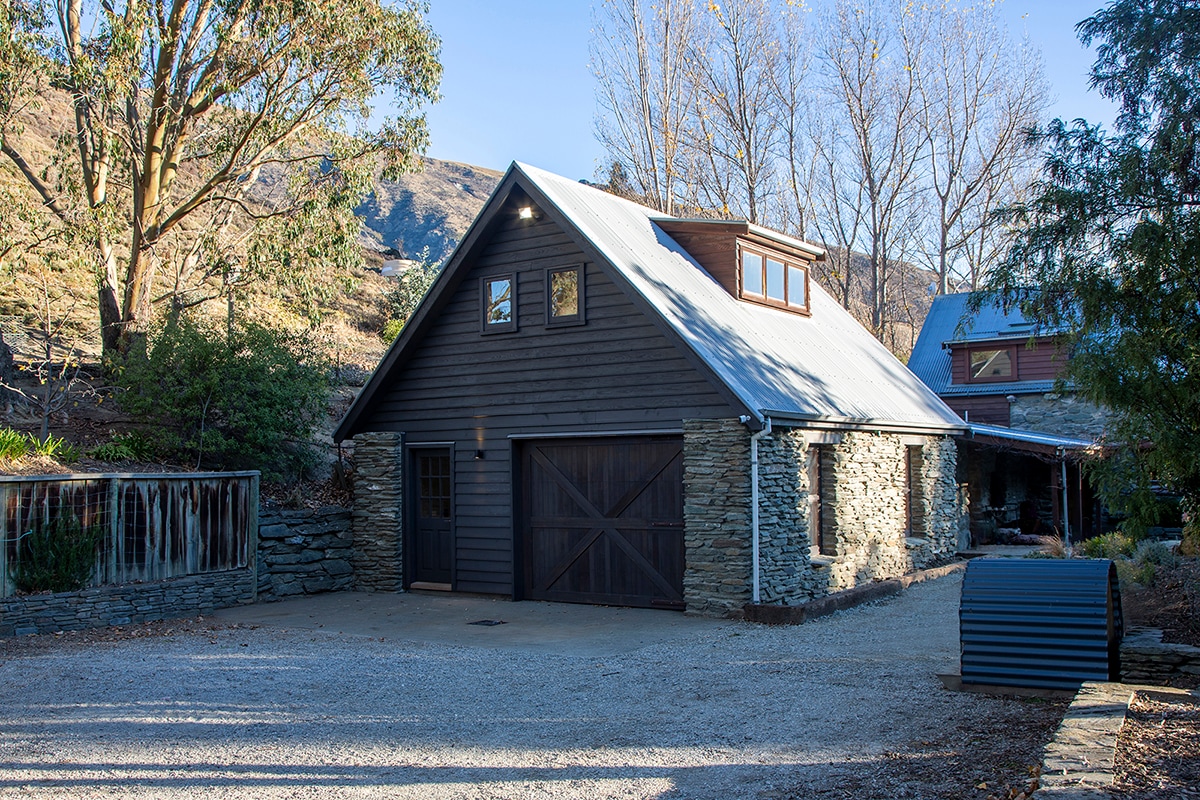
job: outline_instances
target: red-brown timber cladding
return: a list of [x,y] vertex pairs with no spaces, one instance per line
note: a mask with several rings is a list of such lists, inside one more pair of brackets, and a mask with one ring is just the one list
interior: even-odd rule
[[[1011,381],[1055,380],[1067,362],[1061,346],[1050,337],[1042,337],[1034,340],[1033,346],[1029,346],[1027,340],[982,341],[968,343],[956,343],[952,345],[951,379],[952,385],[968,384],[968,351],[972,349],[976,350],[997,349],[1013,346],[1016,357],[1016,372]],[[979,381],[981,385],[987,382]]]

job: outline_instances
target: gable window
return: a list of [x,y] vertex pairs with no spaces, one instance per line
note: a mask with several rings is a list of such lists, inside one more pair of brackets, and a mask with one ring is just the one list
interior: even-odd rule
[[740,250],[741,297],[746,300],[807,314],[809,309],[808,267],[803,261],[790,259],[777,253],[755,250],[743,245]]
[[515,275],[509,274],[481,279],[480,289],[481,293],[482,333],[490,333],[510,332],[517,330],[516,281]]
[[1015,346],[1002,347],[1004,348],[978,349],[972,349],[968,351],[969,369],[968,373],[970,381],[996,381],[1011,380],[1015,378]]
[[585,300],[584,289],[584,270],[582,266],[573,266],[566,268],[551,268],[546,271],[546,318],[548,326],[561,326],[583,324],[585,320],[584,315]]

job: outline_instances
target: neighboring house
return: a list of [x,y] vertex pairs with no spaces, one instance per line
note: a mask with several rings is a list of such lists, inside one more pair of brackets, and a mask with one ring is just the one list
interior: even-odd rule
[[968,292],[935,297],[908,364],[911,370],[969,424],[970,432],[960,442],[960,473],[965,475],[969,486],[973,537],[977,543],[989,543],[998,528],[1020,528],[1024,533],[1091,535],[1101,522],[1095,495],[1079,468],[1079,460],[1094,450],[1105,429],[1106,413],[1068,390],[1055,390],[1068,356],[1055,332],[1038,330],[1015,309],[1006,313],[998,305],[986,305],[973,315],[967,309]]
[[749,602],[796,603],[865,581],[900,574],[953,557],[965,527],[953,436],[965,430],[961,420],[808,277],[820,248],[745,222],[681,220],[527,165],[513,164],[449,260],[439,278],[336,431],[338,441],[354,437],[356,571],[361,587],[380,590],[437,589],[536,599],[682,609],[703,614],[738,615]]

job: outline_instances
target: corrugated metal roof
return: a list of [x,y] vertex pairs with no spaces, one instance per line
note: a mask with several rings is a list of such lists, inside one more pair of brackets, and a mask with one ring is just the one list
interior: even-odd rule
[[950,384],[938,392],[944,397],[955,396],[996,395],[1043,393],[1054,391],[1056,383],[1054,380],[1039,380],[1035,381],[1024,381],[997,383]]
[[811,318],[736,300],[693,260],[682,247],[653,223],[657,219],[670,219],[659,212],[528,165],[514,164],[627,280],[746,406],[766,416],[897,427],[963,430],[965,424],[939,398],[821,288],[811,281]]
[[1006,313],[997,305],[985,305],[972,320],[966,307],[970,292],[935,296],[907,365],[924,383],[940,395],[1001,394],[1039,392],[1050,391],[1054,381],[1013,382],[1004,384],[990,383],[985,386],[951,385],[951,352],[942,345],[951,342],[994,341],[1008,339],[1024,341],[1035,335],[1045,335],[1046,331],[1037,331],[1033,323],[1025,319],[1018,308]]
[[975,423],[968,423],[968,427],[972,435],[981,435],[1066,449],[1090,449],[1096,447],[1095,441],[1060,436],[1021,429],[1016,429],[1000,426]]

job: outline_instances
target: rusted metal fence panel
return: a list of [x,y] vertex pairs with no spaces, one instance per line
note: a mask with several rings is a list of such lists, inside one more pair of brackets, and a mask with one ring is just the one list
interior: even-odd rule
[[146,581],[243,568],[253,563],[257,541],[259,486],[259,472],[229,472],[225,473],[72,475],[0,477],[0,598],[13,593],[10,568],[19,554],[18,537],[64,515],[78,519],[84,527],[101,526],[104,533],[91,586]]

